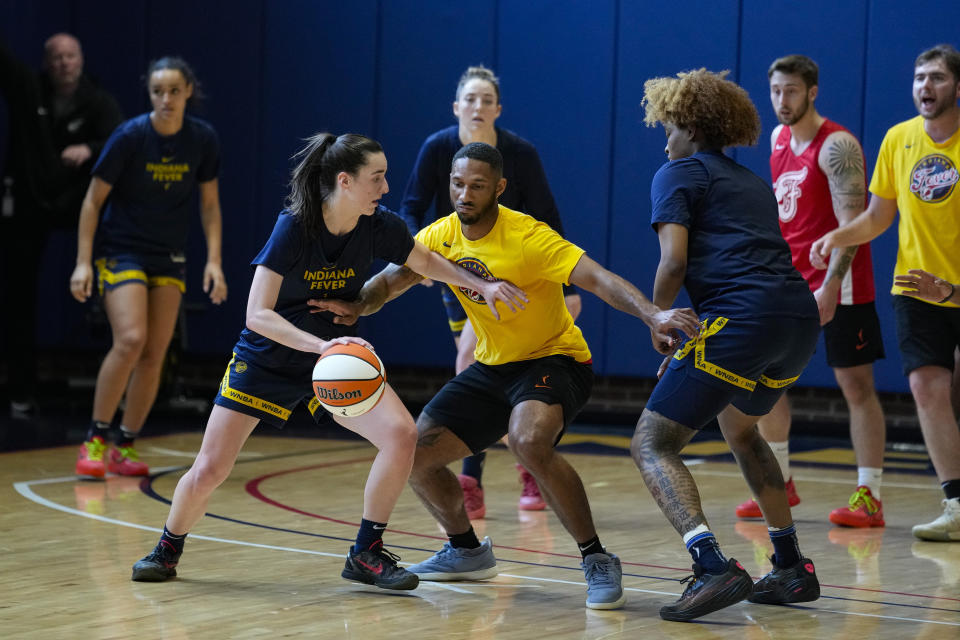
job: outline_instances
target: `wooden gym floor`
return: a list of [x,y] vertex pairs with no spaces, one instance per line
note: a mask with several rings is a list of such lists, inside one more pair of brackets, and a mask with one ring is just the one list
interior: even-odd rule
[[[415,592],[393,593],[344,581],[339,575],[359,521],[362,484],[375,450],[364,441],[281,437],[259,429],[245,448],[232,475],[212,497],[208,513],[188,539],[177,579],[159,585],[130,582],[130,566],[154,546],[176,483],[199,447],[199,433],[144,437],[137,444],[154,475],[146,479],[110,477],[105,481],[78,481],[72,474],[76,446],[0,453],[0,635],[4,638],[128,638],[137,640],[259,637],[553,639],[656,638],[960,638],[960,543],[925,543],[911,537],[910,526],[939,516],[942,495],[923,454],[890,454],[883,489],[886,528],[865,530],[835,528],[827,520],[828,511],[845,503],[856,483],[851,451],[839,447],[814,448],[794,455],[794,475],[802,501],[794,510],[803,551],[815,561],[822,586],[822,599],[802,606],[773,607],[742,603],[687,624],[661,621],[656,610],[683,591],[679,581],[691,572],[689,555],[654,503],[626,451],[627,437],[568,434],[560,446],[584,479],[602,542],[623,559],[627,606],[615,612],[585,609],[585,586],[576,548],[552,512],[521,512],[516,509],[519,487],[511,456],[504,448],[490,451],[484,480],[488,516],[473,523],[479,534],[493,538],[501,573],[494,581],[455,584],[423,583]],[[735,520],[732,508],[749,494],[723,443],[703,440],[690,445],[685,455],[699,484],[707,516],[727,555],[738,558],[754,577],[766,573],[771,549],[763,523]],[[402,495],[384,540],[406,563],[419,562],[441,546],[444,536],[408,488]]]

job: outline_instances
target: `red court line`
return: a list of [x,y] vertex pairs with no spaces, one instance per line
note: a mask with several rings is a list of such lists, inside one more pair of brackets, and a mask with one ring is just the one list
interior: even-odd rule
[[[366,457],[289,469],[265,475],[249,480],[245,486],[247,493],[259,500],[276,507],[309,517],[359,528],[360,523],[338,519],[302,510],[269,498],[258,487],[263,481],[279,476],[311,470],[372,461],[375,457]],[[960,598],[928,595],[851,586],[826,584],[821,583],[822,587],[928,599],[960,602]],[[581,556],[519,547],[504,546],[497,544],[498,548],[527,553],[531,553],[579,560]],[[661,569],[689,573],[690,569],[620,560],[623,565]],[[423,538],[447,541],[446,537],[388,528],[388,532]]]

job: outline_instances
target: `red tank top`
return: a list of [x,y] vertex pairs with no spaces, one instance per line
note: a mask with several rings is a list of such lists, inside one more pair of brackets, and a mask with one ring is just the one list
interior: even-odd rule
[[[819,169],[818,158],[823,143],[830,134],[837,131],[847,131],[843,126],[825,119],[811,144],[798,156],[790,148],[792,133],[788,126],[783,126],[775,142],[770,158],[771,175],[778,204],[781,231],[791,250],[793,264],[809,284],[811,291],[817,290],[824,281],[826,270],[818,270],[811,265],[809,258],[810,247],[814,241],[839,226],[833,207],[827,176]],[[860,304],[874,301],[875,294],[870,245],[865,243],[858,250],[851,267],[842,282],[838,298],[841,305]],[[867,208],[865,195],[863,206]]]

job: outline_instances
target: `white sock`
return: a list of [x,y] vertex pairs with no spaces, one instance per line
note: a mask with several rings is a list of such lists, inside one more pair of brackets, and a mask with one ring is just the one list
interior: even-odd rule
[[865,486],[869,488],[873,497],[879,500],[881,499],[880,494],[882,479],[882,468],[862,467],[858,467],[858,486]]
[[785,483],[789,481],[792,477],[790,469],[789,456],[789,440],[782,442],[769,442],[767,443],[772,451],[780,467]]
[[685,545],[693,538],[703,533],[708,533],[710,530],[705,524],[701,524],[692,530],[686,533],[683,537],[683,541]]

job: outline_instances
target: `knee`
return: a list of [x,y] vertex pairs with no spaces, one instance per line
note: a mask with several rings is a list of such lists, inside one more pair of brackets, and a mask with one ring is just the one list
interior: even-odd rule
[[544,428],[540,429],[535,428],[509,433],[509,446],[521,464],[529,470],[535,472],[548,462],[554,454],[554,443],[555,437],[545,435],[548,429]]
[[416,425],[411,417],[406,416],[392,424],[389,428],[390,444],[393,449],[406,455],[413,457],[417,448],[418,434]]
[[875,395],[875,391],[872,378],[865,379],[860,377],[848,377],[839,379],[841,390],[848,406],[860,406],[870,401]]
[[933,376],[922,375],[915,372],[909,376],[910,391],[919,410],[929,410],[943,404],[950,404],[950,386],[949,377],[940,376],[941,380]]
[[123,356],[129,358],[139,357],[142,353],[146,342],[146,333],[141,327],[136,327],[123,330],[118,333],[114,341],[113,348]]
[[229,475],[233,466],[232,462],[223,462],[204,457],[196,460],[188,473],[193,491],[205,495],[209,495],[224,482]]

